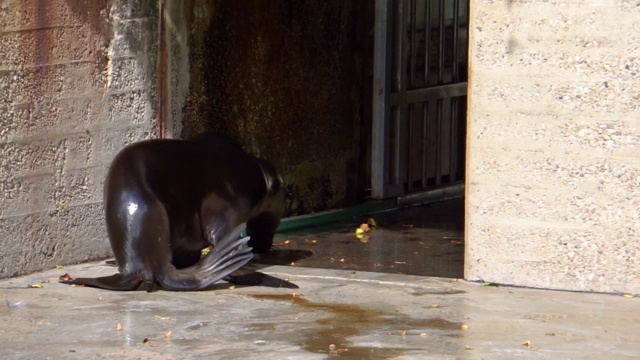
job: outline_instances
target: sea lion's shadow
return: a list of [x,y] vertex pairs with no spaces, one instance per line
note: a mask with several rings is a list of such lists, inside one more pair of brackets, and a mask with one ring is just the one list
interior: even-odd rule
[[[298,288],[298,286],[286,280],[283,280],[258,271],[258,270],[275,265],[288,265],[294,262],[310,257],[313,252],[305,250],[288,250],[274,249],[265,254],[256,254],[250,262],[230,275],[233,286],[241,287],[262,286],[280,288]],[[229,288],[230,283],[216,283],[199,291],[208,291],[225,289]],[[106,265],[116,266],[115,259],[105,261]],[[194,291],[192,290],[182,290],[185,291]]]
[[268,266],[279,265],[288,265],[294,262],[296,262],[309,257],[313,254],[311,251],[303,250],[281,249],[274,249],[265,254],[258,254],[251,260],[250,264],[259,268],[263,268]]

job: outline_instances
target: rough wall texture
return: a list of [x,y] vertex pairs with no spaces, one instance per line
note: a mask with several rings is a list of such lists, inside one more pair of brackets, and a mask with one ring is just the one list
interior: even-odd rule
[[293,200],[289,206],[289,215],[313,212],[347,204],[355,199],[358,176],[361,115],[361,77],[362,41],[366,35],[362,20],[364,2],[337,0],[314,0],[308,1],[284,0],[218,1],[186,1],[189,32],[190,84],[185,110],[182,136],[187,138],[206,130],[220,130],[234,135],[252,153],[270,160],[285,174]]
[[114,155],[124,144],[155,135],[155,78],[157,18],[153,10],[156,1],[94,0],[0,0],[0,277],[12,276],[61,264],[88,260],[107,256],[110,251],[105,229],[102,207],[102,185],[107,166]]
[[561,289],[640,293],[640,27],[640,8],[637,1],[611,0],[492,1],[475,0],[471,2],[470,51],[470,95],[468,145],[466,278],[521,285]]

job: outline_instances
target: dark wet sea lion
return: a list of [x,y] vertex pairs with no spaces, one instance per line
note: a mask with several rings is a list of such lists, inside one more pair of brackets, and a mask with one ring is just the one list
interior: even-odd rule
[[[104,203],[108,235],[120,272],[111,276],[92,278],[79,278],[63,282],[69,284],[79,284],[113,290],[203,290],[222,279],[241,285],[258,285],[295,288],[294,284],[243,267],[253,256],[251,252],[266,253],[272,246],[273,238],[284,210],[284,185],[281,177],[268,162],[248,154],[234,140],[219,134],[207,134],[191,140],[164,139],[146,140],[127,146],[118,153],[108,171],[104,187]],[[201,258],[201,249],[214,245],[210,253]],[[239,238],[245,227],[248,237]]]

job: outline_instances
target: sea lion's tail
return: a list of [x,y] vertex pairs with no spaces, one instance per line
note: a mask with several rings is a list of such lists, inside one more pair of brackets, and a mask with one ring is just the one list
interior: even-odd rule
[[241,233],[246,230],[246,224],[244,223],[239,225],[217,243],[208,254],[199,261],[196,265],[182,269],[176,269],[173,265],[169,264],[165,271],[156,278],[161,288],[168,290],[202,290],[208,288],[216,282],[226,277],[250,261],[253,257],[250,246],[248,246],[249,236],[240,238]]

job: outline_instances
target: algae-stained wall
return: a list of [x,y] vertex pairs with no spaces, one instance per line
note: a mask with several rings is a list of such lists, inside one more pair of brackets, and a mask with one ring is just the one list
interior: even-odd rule
[[116,152],[126,144],[141,139],[155,136],[157,25],[156,0],[61,0],[49,1],[27,0],[1,0],[0,8],[0,277],[17,275],[63,264],[107,257],[110,253],[104,222],[102,206],[102,185],[107,167]]
[[611,0],[492,1],[472,0],[471,4],[467,203],[467,244],[465,272],[467,278],[519,285],[561,289],[640,293],[640,27],[640,8],[637,1]]
[[361,122],[363,45],[371,29],[364,28],[366,2],[351,0],[297,0],[205,1],[189,1],[185,14],[189,27],[188,44],[190,73],[189,88],[183,115],[182,137],[186,138],[207,130],[221,130],[234,136],[252,153],[270,160],[284,173],[290,192],[289,215],[317,211],[348,204],[354,200],[357,188],[363,181],[359,148]]

